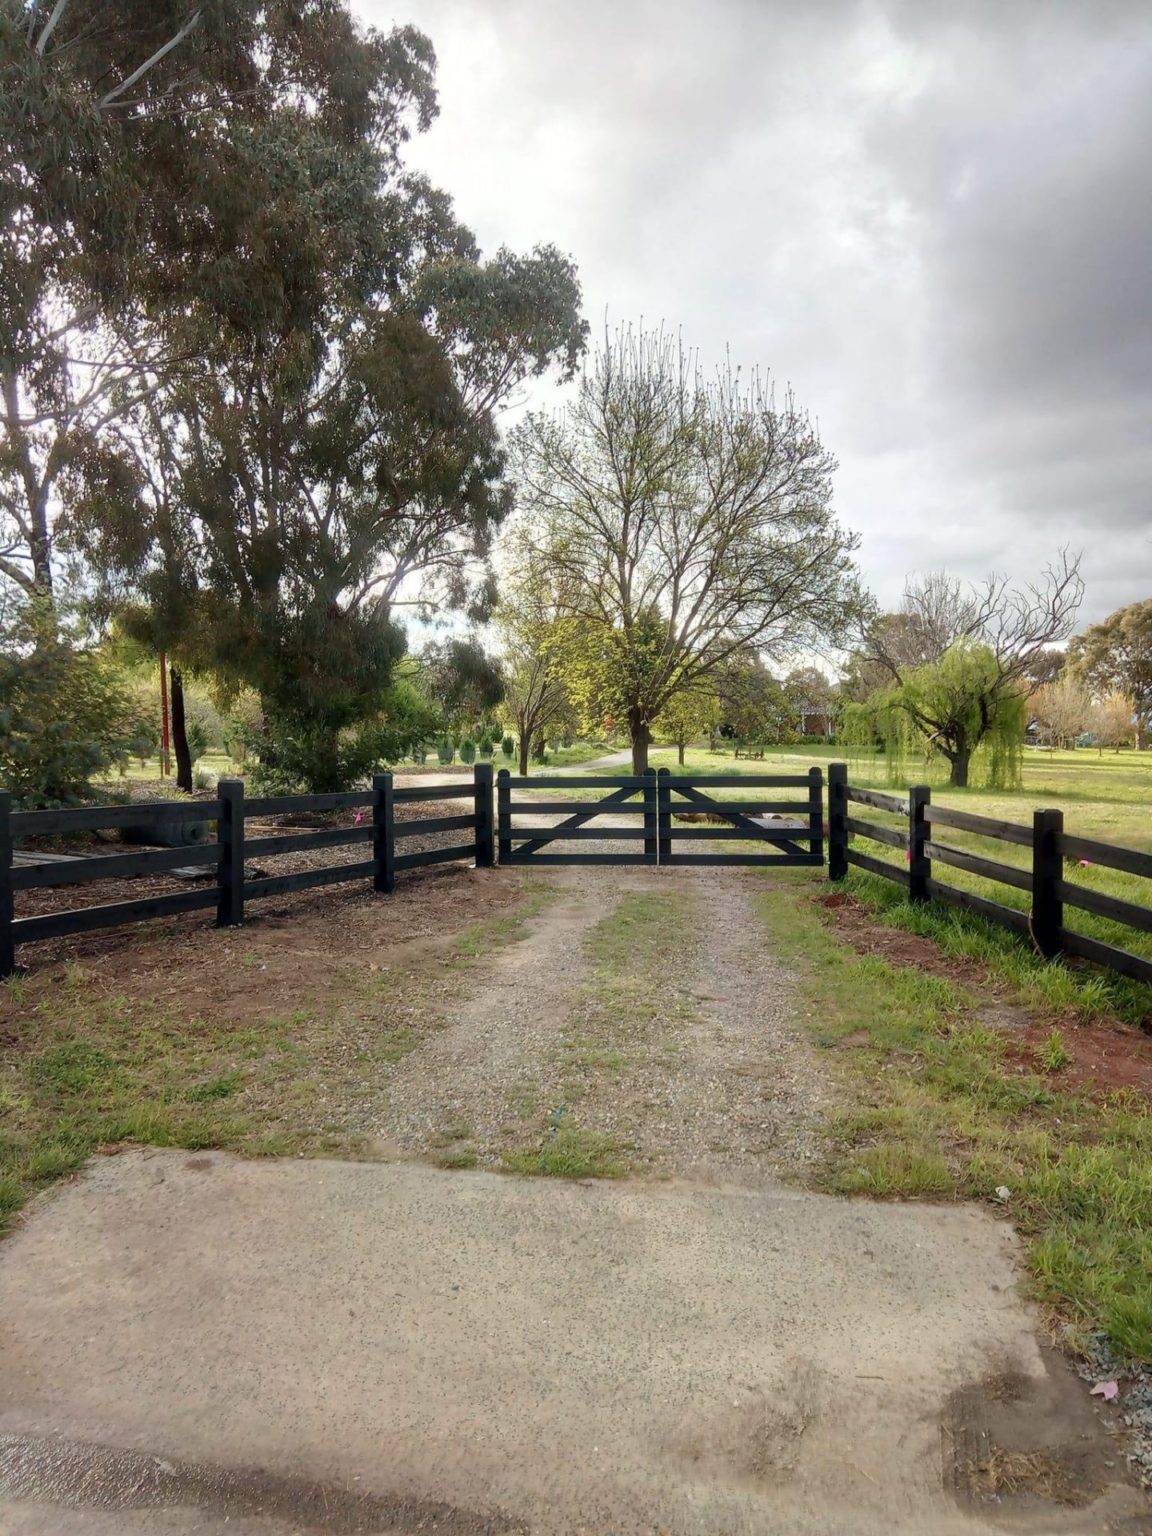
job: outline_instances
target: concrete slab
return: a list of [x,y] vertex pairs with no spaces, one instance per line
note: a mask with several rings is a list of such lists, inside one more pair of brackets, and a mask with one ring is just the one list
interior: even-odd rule
[[[399,1165],[240,1161],[223,1155],[141,1151],[104,1159],[42,1206],[0,1250],[0,1529],[24,1536],[104,1536],[108,1533],[446,1532],[681,1533],[771,1536],[984,1536],[1004,1528],[995,1507],[975,1506],[950,1492],[950,1436],[956,1391],[995,1377],[1041,1391],[1048,1371],[1017,1288],[1012,1230],[975,1209],[849,1202],[794,1192],[665,1185],[575,1185]],[[1098,1532],[1135,1515],[1137,1494],[1112,1486],[1089,1507],[1015,1511],[1012,1529]]]

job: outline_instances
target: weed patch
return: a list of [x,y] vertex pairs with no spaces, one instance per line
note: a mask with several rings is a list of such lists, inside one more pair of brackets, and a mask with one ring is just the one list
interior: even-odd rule
[[505,1170],[520,1174],[574,1179],[623,1177],[629,1170],[624,1148],[613,1136],[568,1124],[558,1128],[537,1147],[506,1152],[502,1158]]

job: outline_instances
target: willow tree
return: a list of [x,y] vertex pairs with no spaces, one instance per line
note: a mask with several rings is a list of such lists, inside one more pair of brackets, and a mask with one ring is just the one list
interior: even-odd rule
[[553,414],[529,414],[513,438],[514,467],[529,540],[540,557],[564,577],[570,643],[564,664],[566,678],[586,720],[609,717],[627,722],[635,772],[645,771],[655,722],[676,691],[700,686],[733,655],[751,650],[773,657],[844,638],[868,608],[851,557],[858,540],[839,525],[832,514],[831,478],[836,462],[790,393],[778,401],[760,375],[726,367],[706,378],[697,359],[665,334],[627,328],[605,336],[569,404]]
[[974,755],[983,748],[989,784],[1004,787],[1018,780],[1021,747],[1026,726],[1029,671],[1041,651],[1070,634],[1083,590],[1078,559],[1064,552],[1036,583],[1018,586],[995,576],[974,587],[939,572],[908,584],[900,614],[884,616],[867,628],[856,661],[889,678],[889,683],[846,711],[845,727],[850,738],[859,741],[879,735],[887,748],[890,773],[899,778],[910,754],[942,755],[949,763],[952,786],[967,787]]
[[942,755],[949,761],[952,786],[968,786],[973,754],[982,749],[988,785],[1005,789],[1019,783],[1021,752],[1027,720],[1026,698],[1019,686],[1003,683],[994,653],[988,647],[960,640],[937,661],[907,671],[899,683],[873,694],[865,704],[850,704],[844,712],[843,735],[849,746],[870,746],[878,736],[884,747],[890,780],[897,783],[906,776],[910,761]]

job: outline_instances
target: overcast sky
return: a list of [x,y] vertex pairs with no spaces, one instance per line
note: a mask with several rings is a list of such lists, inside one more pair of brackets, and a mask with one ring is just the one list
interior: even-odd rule
[[1144,0],[506,0],[353,0],[362,16],[380,25],[410,20],[431,36],[439,58],[440,118],[411,156],[448,190],[486,249],[554,241],[577,259],[592,327],[641,317],[673,323],[711,362],[724,352],[793,385],[840,461],[836,496],[840,517],[862,534],[861,565],[882,601],[896,602],[908,571],[945,567],[975,577],[994,569],[1026,578],[1065,543],[1085,552],[1085,621],[1152,593],[1152,4]]

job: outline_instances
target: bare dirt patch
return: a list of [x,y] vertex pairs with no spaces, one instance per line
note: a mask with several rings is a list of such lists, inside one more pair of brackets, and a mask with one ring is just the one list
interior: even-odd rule
[[[1119,1024],[1092,1023],[1082,1024],[1061,1022],[1060,1042],[1069,1060],[1060,1070],[1048,1072],[1054,1087],[1070,1092],[1080,1092],[1095,1098],[1128,1092],[1152,1101],[1152,1042],[1144,1032]],[[1050,1022],[1032,1021],[1013,1033],[1007,1054],[1009,1060],[1018,1064],[1021,1071],[1046,1072],[1044,1052],[1052,1029]]]
[[988,994],[1002,995],[1003,989],[984,967],[975,962],[949,957],[930,939],[882,924],[875,919],[864,905],[847,892],[838,891],[814,899],[820,907],[832,913],[836,934],[862,955],[874,955],[895,965],[903,965]]
[[1052,1348],[1042,1350],[1043,1372],[1026,1375],[1010,1368],[959,1388],[951,1394],[941,1425],[944,1482],[963,1506],[991,1506],[1018,1517],[1052,1506],[1084,1507],[1100,1496],[1124,1458],[1115,1417],[1101,1409],[1078,1387],[1076,1375],[1066,1360]]

